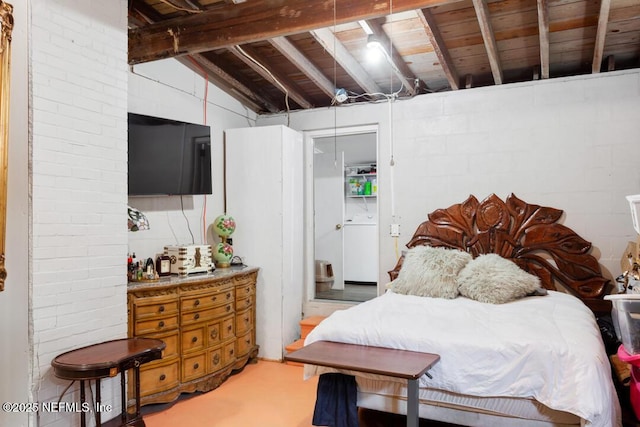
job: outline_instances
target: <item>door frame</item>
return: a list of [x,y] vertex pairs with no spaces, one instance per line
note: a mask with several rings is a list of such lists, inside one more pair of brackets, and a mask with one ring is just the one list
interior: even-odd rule
[[[303,310],[305,316],[330,314],[337,309],[343,309],[347,305],[356,305],[357,303],[350,302],[319,300],[315,300],[315,238],[314,215],[314,171],[313,167],[314,145],[314,139],[335,136],[342,136],[372,133],[376,134],[376,158],[379,158],[379,126],[375,124],[364,125],[303,131],[304,145],[304,194],[304,271],[305,293],[303,304]],[[379,246],[378,248],[378,259],[379,257]]]

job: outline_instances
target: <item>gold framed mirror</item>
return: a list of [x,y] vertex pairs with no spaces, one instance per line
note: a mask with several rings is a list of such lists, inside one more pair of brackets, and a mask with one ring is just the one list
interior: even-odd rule
[[4,285],[7,274],[5,266],[5,239],[7,207],[7,187],[9,116],[10,80],[10,60],[11,54],[10,50],[11,34],[13,27],[13,6],[0,0],[0,291],[4,291]]

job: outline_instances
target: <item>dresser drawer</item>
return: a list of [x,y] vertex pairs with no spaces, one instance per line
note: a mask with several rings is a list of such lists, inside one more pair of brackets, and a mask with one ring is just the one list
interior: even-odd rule
[[176,315],[174,316],[138,321],[135,322],[134,331],[135,336],[148,335],[167,331],[177,329],[178,325],[178,316]]
[[141,396],[145,396],[164,391],[169,390],[179,385],[179,359],[174,359],[174,361],[168,364],[156,365],[149,364],[140,368],[140,386]]
[[243,275],[234,278],[236,285],[255,284],[256,282],[257,277],[257,273],[253,273],[249,274]]
[[239,300],[255,294],[255,285],[253,284],[245,284],[236,287],[236,300]]
[[136,301],[134,305],[134,320],[142,320],[148,318],[178,314],[179,310],[179,304],[177,298],[167,299],[168,298],[161,299],[145,298]]
[[235,341],[230,341],[222,346],[223,356],[223,362],[225,366],[226,366],[235,362],[236,358],[236,354]]
[[233,302],[235,294],[234,288],[230,286],[226,286],[226,287],[212,291],[207,294],[203,294],[191,296],[185,296],[180,299],[180,307],[182,312],[189,311],[198,310],[206,308],[218,306]]
[[220,346],[208,351],[207,361],[208,363],[207,369],[208,373],[212,373],[217,371],[221,369],[227,365],[224,364],[222,348]]
[[253,306],[255,301],[255,296],[251,295],[252,296],[248,296],[241,299],[237,299],[236,302],[236,310],[238,311],[243,310],[249,308]]
[[251,330],[253,327],[253,309],[249,309],[240,312],[236,314],[236,335],[240,336],[245,332]]
[[164,363],[166,359],[169,359],[178,356],[180,351],[179,348],[179,333],[177,329],[175,329],[168,333],[154,334],[144,336],[147,338],[153,338],[162,340],[165,344],[165,348],[162,352],[162,358],[158,360],[150,362],[148,366],[152,364],[156,364],[156,365]]
[[208,331],[207,336],[208,342],[208,346],[212,346],[216,345],[220,342],[231,338],[235,335],[234,326],[234,317],[235,316],[231,315],[219,321],[213,322],[208,325]]
[[237,337],[236,344],[236,357],[240,357],[246,355],[253,348],[255,344],[253,336],[252,331],[250,331],[245,334]]
[[234,312],[232,303],[218,307],[191,312],[182,314],[181,319],[181,325],[185,326],[193,323],[205,321],[221,317],[227,314],[231,314]]
[[183,353],[198,351],[205,349],[205,334],[206,326],[202,325],[201,327],[191,329],[183,330],[182,333],[182,349]]
[[182,381],[184,382],[199,378],[203,376],[207,373],[207,353],[203,352],[192,356],[183,357],[182,376]]

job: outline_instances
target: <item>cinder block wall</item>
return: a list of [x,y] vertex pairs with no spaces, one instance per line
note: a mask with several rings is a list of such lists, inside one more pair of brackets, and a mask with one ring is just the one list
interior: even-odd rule
[[[32,278],[31,301],[33,378],[30,383],[34,402],[57,401],[68,383],[54,377],[50,363],[55,356],[67,350],[111,339],[127,337],[126,278],[127,229],[126,224],[127,185],[127,1],[31,0],[30,39],[32,84]],[[39,413],[35,417],[39,426],[72,426],[78,424],[78,413]],[[103,385],[103,402],[115,405],[113,413],[103,414],[103,421],[119,414],[119,381],[105,381]],[[64,401],[77,401],[76,386],[67,392]]]
[[260,116],[258,126],[278,124],[288,120],[292,128],[302,130],[352,126],[379,123],[378,185],[380,260],[379,277],[382,284],[388,281],[388,272],[396,263],[396,244],[388,232],[391,222],[399,222],[401,231],[397,246],[400,251],[429,212],[464,200],[472,193],[481,200],[493,192],[503,198],[512,193],[527,202],[561,208],[567,213],[563,223],[594,244],[594,253],[610,278],[615,278],[620,272],[619,262],[628,241],[637,239],[625,195],[640,193],[639,142],[640,124],[640,71],[630,70],[431,94],[404,101],[357,106],[344,106],[337,109],[305,111],[285,116]]

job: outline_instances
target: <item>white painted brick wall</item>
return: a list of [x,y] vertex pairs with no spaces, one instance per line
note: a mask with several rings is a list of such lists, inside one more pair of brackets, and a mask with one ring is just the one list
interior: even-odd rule
[[[56,401],[69,383],[54,377],[50,363],[55,356],[65,351],[106,340],[127,337],[125,256],[127,252],[126,210],[127,142],[127,2],[123,0],[109,1],[31,0],[31,48],[33,113],[32,182],[33,218],[32,241],[32,304],[34,377],[32,381],[33,400],[39,402]],[[41,413],[36,416],[35,426],[78,426],[77,413]],[[102,382],[103,402],[115,405],[114,413],[103,414],[103,420],[119,414],[119,379]],[[78,398],[76,386],[63,398],[68,402]]]

